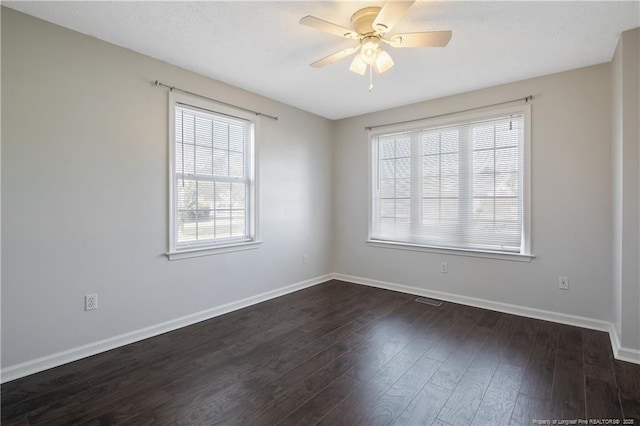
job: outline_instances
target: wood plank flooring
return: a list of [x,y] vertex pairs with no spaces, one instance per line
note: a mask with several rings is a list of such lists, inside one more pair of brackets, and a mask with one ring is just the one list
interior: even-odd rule
[[171,332],[1,385],[1,419],[3,425],[129,424],[284,425],[487,425],[534,424],[534,420],[614,419],[640,426],[640,366],[613,359],[608,334],[445,302],[439,308],[415,302],[415,296],[336,281],[332,281]]

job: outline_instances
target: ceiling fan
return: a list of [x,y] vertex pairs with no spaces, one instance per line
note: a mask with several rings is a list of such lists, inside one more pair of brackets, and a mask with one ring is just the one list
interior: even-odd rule
[[447,45],[452,35],[452,31],[437,31],[396,34],[387,38],[387,34],[404,15],[416,0],[411,1],[388,1],[381,7],[365,7],[355,12],[351,18],[352,30],[313,16],[308,15],[299,20],[300,24],[313,28],[344,38],[357,40],[359,45],[332,54],[310,64],[313,67],[319,68],[349,56],[361,50],[351,63],[350,70],[363,76],[369,67],[370,79],[369,92],[373,89],[372,80],[372,69],[379,73],[383,73],[392,67],[394,63],[390,55],[379,46],[383,43],[395,48],[434,47],[443,47]]

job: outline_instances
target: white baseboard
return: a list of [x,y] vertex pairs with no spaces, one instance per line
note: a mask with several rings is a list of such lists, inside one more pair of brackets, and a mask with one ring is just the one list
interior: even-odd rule
[[613,353],[616,359],[633,363],[640,364],[640,351],[620,346],[620,341],[617,333],[612,323],[595,319],[550,311],[476,298],[404,285],[360,277],[334,273],[331,278],[343,281],[427,297],[433,298],[466,305],[532,318],[581,327],[595,330],[609,332]]
[[64,351],[10,366],[2,369],[0,373],[1,383],[3,383],[87,357],[184,327],[284,295],[325,282],[332,279],[332,274],[327,274],[273,290],[257,295],[171,320],[166,322],[123,334]]
[[348,275],[334,273],[317,277],[257,295],[148,327],[99,341],[4,368],[0,372],[0,384],[55,367],[171,331],[281,296],[334,279],[411,294],[439,299],[461,304],[517,315],[608,332],[615,358],[624,361],[640,364],[640,351],[621,346],[619,336],[612,323],[594,319],[487,300],[431,290]]
[[633,363],[640,364],[640,350],[638,350],[621,346],[621,343],[618,332],[613,324],[611,324],[609,332],[612,347],[615,358],[619,360]]

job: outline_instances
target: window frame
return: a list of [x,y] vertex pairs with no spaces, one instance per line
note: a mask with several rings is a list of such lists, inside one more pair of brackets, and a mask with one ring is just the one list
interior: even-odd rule
[[[260,243],[258,231],[258,146],[259,122],[255,115],[210,100],[176,92],[170,91],[168,95],[168,135],[169,207],[168,235],[169,250],[166,254],[169,260],[175,260],[252,249],[256,248]],[[176,181],[177,177],[176,164],[176,109],[179,105],[215,115],[227,116],[231,119],[246,121],[248,130],[246,146],[245,163],[248,189],[246,199],[246,225],[248,238],[223,240],[189,244],[181,246],[177,241],[177,230],[178,222]]]
[[[368,133],[368,230],[366,243],[372,247],[436,253],[444,254],[528,262],[535,257],[532,253],[531,222],[531,104],[527,103],[521,105],[483,108],[473,112],[465,112],[449,114],[443,116],[371,128]],[[374,193],[377,176],[377,154],[374,148],[378,145],[376,140],[379,136],[393,133],[414,132],[427,129],[431,127],[450,126],[463,122],[496,118],[511,114],[523,114],[522,180],[523,202],[521,240],[521,252],[515,252],[469,248],[457,248],[399,241],[382,240],[373,238],[374,205]]]

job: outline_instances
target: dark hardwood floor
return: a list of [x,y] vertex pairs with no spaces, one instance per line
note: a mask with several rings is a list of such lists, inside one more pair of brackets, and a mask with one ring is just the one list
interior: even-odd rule
[[534,420],[577,420],[632,419],[640,426],[640,366],[614,360],[607,333],[510,315],[446,302],[439,307],[414,302],[415,296],[335,281],[331,281],[305,290],[5,384],[1,388],[2,425],[130,424],[355,425],[469,425],[533,424]]

